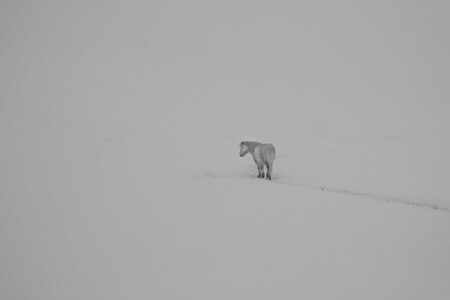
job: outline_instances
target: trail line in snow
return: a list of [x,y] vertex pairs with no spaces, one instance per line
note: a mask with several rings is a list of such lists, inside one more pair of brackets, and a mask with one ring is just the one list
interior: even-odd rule
[[[422,201],[415,201],[407,199],[371,193],[350,190],[346,189],[308,184],[284,181],[274,177],[271,182],[277,184],[315,190],[320,190],[326,192],[341,194],[357,197],[361,197],[381,202],[402,204],[405,205],[436,210],[448,213],[450,212],[448,208]],[[197,179],[215,179],[213,180],[222,179],[238,179],[243,177],[239,175],[223,174],[219,175],[206,170],[198,170],[192,174],[191,177]],[[263,182],[267,180],[257,179],[256,177],[253,179]]]
[[448,213],[449,211],[447,208],[437,205],[421,201],[414,201],[395,197],[364,192],[354,191],[351,190],[332,187],[318,186],[284,181],[280,181],[275,179],[273,182],[284,185],[293,186],[310,189],[319,190],[335,193],[348,195],[353,196],[357,196],[371,199],[377,201],[385,202],[390,203],[396,203],[430,209],[437,210]]

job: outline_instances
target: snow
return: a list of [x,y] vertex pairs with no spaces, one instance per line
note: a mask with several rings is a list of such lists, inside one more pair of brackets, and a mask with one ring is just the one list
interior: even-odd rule
[[[445,2],[422,3],[381,1],[375,3],[223,1],[78,1],[71,3],[2,1],[0,9],[0,299],[448,299],[450,292],[450,135],[450,85],[450,43],[447,37],[449,3]],[[257,170],[251,157],[239,158],[239,144],[243,139],[273,143],[277,150],[272,181],[256,179]]]

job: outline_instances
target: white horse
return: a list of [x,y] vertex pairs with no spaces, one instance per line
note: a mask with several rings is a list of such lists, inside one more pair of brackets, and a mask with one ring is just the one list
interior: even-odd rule
[[271,177],[273,168],[273,164],[275,156],[275,147],[271,144],[262,144],[258,142],[242,141],[240,144],[240,156],[243,157],[249,152],[252,154],[254,160],[257,165],[258,169],[258,178],[264,178],[264,165],[266,166],[267,170],[266,178],[271,181]]

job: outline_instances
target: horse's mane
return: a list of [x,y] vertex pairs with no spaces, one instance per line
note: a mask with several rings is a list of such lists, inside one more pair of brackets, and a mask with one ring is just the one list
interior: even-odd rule
[[262,145],[261,144],[260,142],[250,141],[242,141],[240,145],[246,145],[249,149],[251,153],[258,145]]

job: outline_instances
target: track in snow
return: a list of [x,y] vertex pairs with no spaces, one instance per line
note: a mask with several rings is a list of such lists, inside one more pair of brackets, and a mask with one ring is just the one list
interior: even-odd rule
[[[377,201],[389,203],[394,203],[441,211],[446,213],[450,212],[447,208],[437,205],[422,201],[416,201],[395,197],[351,190],[333,187],[319,186],[306,184],[287,181],[279,180],[281,179],[274,178],[271,182],[278,184],[283,185],[316,190],[319,190],[332,193],[343,194],[356,197],[361,197]],[[231,175],[224,175],[226,174],[218,175],[206,170],[198,170],[191,175],[192,178],[199,179],[238,179],[243,177],[237,174]],[[255,177],[255,179],[264,182],[268,180],[263,179],[259,179]]]
[[273,181],[279,184],[317,190],[353,196],[362,197],[378,201],[390,203],[397,203],[406,205],[419,207],[442,211],[448,213],[449,211],[447,208],[437,205],[421,201],[415,201],[389,196],[370,193],[355,191],[333,187],[317,186],[298,183],[289,182],[285,181],[275,180]]

